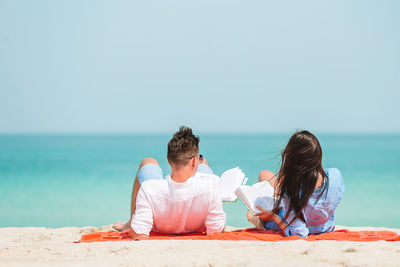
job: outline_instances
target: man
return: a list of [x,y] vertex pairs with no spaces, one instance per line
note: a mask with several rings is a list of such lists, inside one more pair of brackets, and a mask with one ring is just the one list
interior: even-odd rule
[[134,182],[131,204],[131,219],[126,223],[117,222],[113,227],[117,230],[121,231],[129,229],[133,238],[142,239],[147,238],[151,231],[174,234],[205,231],[209,234],[222,231],[225,225],[226,217],[222,207],[222,202],[218,194],[218,177],[214,175],[206,160],[199,155],[199,136],[194,136],[190,128],[182,126],[173,136],[168,145],[167,159],[171,167],[171,174],[164,179],[161,168],[156,160],[152,158],[145,158],[141,163]]

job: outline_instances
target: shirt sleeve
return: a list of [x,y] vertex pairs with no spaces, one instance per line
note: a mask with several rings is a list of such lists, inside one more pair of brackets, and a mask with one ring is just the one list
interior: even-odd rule
[[208,235],[218,232],[221,232],[224,228],[226,221],[226,215],[223,210],[222,201],[218,194],[217,186],[217,182],[216,185],[213,191],[213,194],[208,214],[205,223],[206,227],[206,231]]
[[143,184],[139,190],[136,201],[136,209],[131,222],[131,227],[135,233],[140,234],[149,235],[149,234],[153,227],[153,214],[151,206],[147,198],[143,189]]

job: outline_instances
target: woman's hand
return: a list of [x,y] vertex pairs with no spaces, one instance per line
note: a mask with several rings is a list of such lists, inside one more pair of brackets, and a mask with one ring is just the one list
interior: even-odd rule
[[273,220],[273,218],[275,214],[271,211],[266,210],[261,207],[261,206],[257,205],[256,207],[261,211],[259,214],[256,215],[263,221],[266,221]]
[[256,207],[262,212],[258,214],[258,217],[263,221],[269,221],[271,220],[275,222],[280,228],[283,233],[285,233],[285,229],[289,226],[287,224],[282,218],[271,211],[266,210],[261,207],[262,206],[257,205]]

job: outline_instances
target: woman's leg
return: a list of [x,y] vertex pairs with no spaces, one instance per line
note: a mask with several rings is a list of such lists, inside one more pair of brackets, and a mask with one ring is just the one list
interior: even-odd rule
[[259,174],[258,178],[258,182],[268,181],[276,191],[277,188],[277,180],[276,176],[273,172],[266,170],[262,170]]
[[[273,172],[266,170],[262,170],[259,174],[258,178],[258,182],[262,182],[267,181],[271,184],[274,189],[275,190],[276,190],[277,184],[277,180],[275,175]],[[248,221],[254,225],[257,229],[264,229],[264,227],[258,216],[256,216],[247,211],[247,217]]]

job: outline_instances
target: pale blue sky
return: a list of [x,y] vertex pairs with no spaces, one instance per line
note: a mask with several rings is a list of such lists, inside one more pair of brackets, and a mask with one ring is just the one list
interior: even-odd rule
[[233,0],[187,1],[97,1],[15,1],[0,0],[0,133],[116,133],[171,132],[184,123],[201,133],[212,132],[236,133],[245,132],[289,132],[299,128],[320,132],[361,133],[400,132],[400,15],[400,1],[237,1]]

